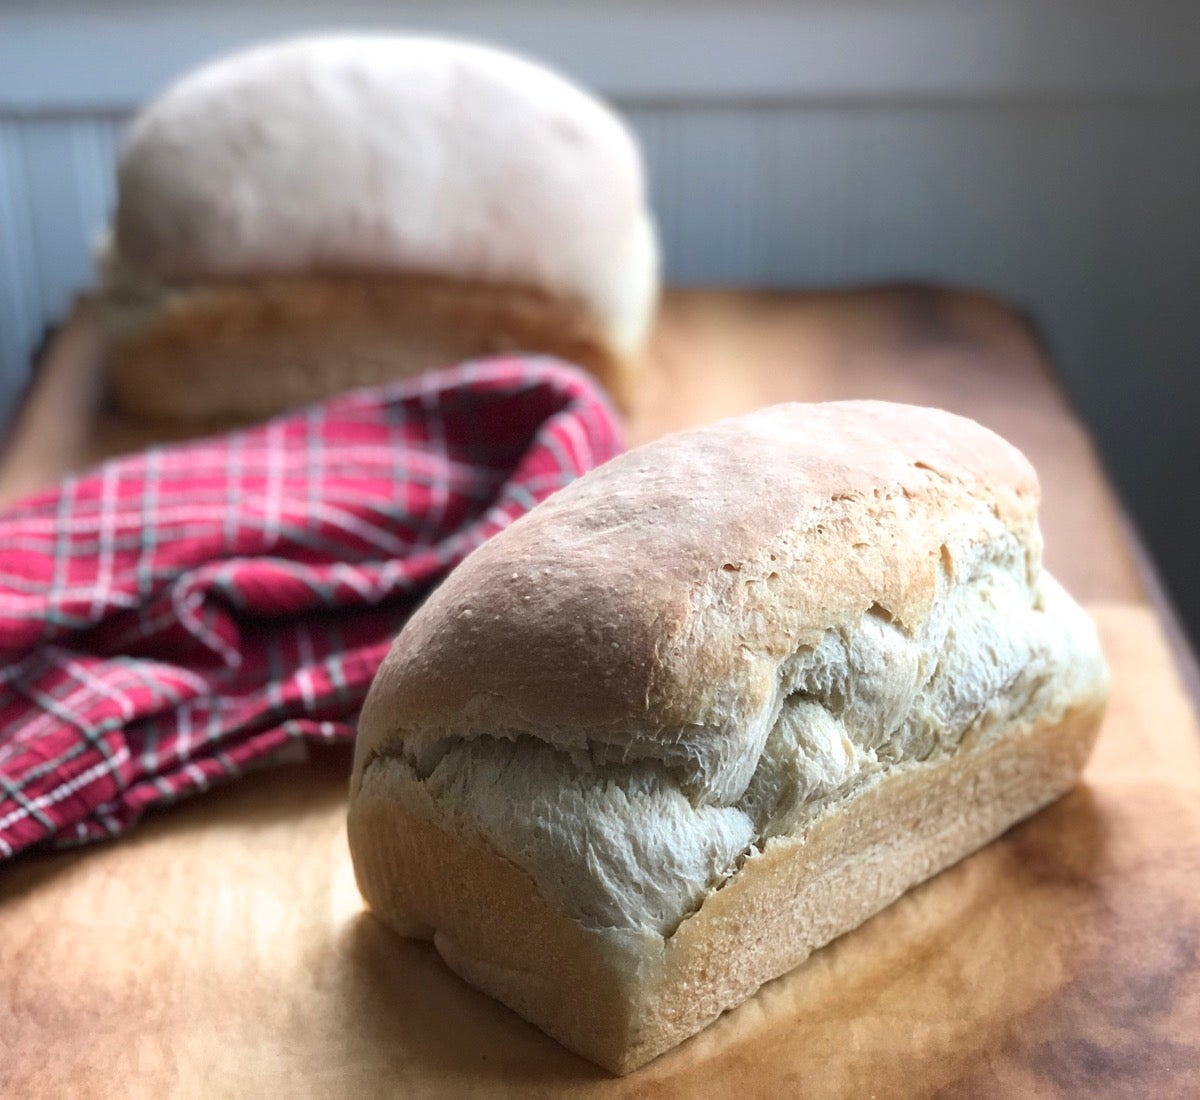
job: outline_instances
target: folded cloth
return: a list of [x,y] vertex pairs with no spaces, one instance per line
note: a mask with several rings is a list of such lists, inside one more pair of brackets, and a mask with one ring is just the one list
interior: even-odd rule
[[36,845],[62,847],[121,834],[144,812],[278,756],[288,745],[351,739],[360,703],[392,637],[421,598],[467,553],[558,488],[620,450],[619,432],[607,401],[584,375],[550,359],[487,359],[382,389],[360,391],[234,434],[122,457],[0,513],[0,857]]

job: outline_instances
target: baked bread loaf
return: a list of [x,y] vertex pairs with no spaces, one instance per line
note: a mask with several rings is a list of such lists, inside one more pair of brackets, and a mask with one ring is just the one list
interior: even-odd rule
[[349,814],[350,845],[360,887],[375,914],[401,934],[429,938],[452,969],[582,1055],[623,1074],[680,1042],[827,943],[1074,785],[1095,739],[1107,691],[1107,669],[1090,619],[1041,567],[1037,476],[1019,451],[974,422],[937,410],[871,402],[780,406],[663,439],[607,463],[544,502],[465,560],[407,623],[379,671],[361,715]]
[[377,383],[488,352],[521,351],[554,354],[590,369],[619,397],[624,397],[658,296],[657,250],[638,147],[622,122],[600,101],[539,65],[486,46],[439,39],[385,35],[346,35],[307,38],[266,45],[216,61],[181,80],[136,117],[119,163],[116,221],[100,255],[100,302],[113,342],[113,378],[120,405],[134,414],[198,419],[264,415],[359,384]]

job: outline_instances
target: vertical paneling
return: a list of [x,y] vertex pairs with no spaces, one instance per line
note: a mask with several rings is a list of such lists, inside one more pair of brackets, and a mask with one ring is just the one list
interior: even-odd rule
[[122,124],[116,119],[99,116],[74,118],[70,121],[70,140],[73,174],[77,184],[76,190],[79,222],[83,232],[93,239],[106,223],[115,205],[115,181],[117,150]]
[[1052,342],[1069,385],[1088,411],[1106,420],[1127,407],[1129,371],[1138,371],[1147,409],[1173,391],[1194,400],[1193,363],[1200,345],[1200,313],[1191,304],[1200,285],[1200,104],[981,104],[767,106],[737,110],[687,106],[634,109],[629,114],[643,141],[663,238],[667,277],[673,281],[793,286],[919,277],[983,287],[1034,312]]
[[34,247],[31,238],[31,223],[24,169],[25,165],[19,125],[0,119],[0,424],[6,419],[24,379],[29,353],[36,341],[44,312],[38,293]]
[[771,111],[733,108],[633,108],[626,113],[641,141],[652,186],[652,197],[659,221],[668,278],[679,283],[757,284],[762,282],[770,248],[769,205],[763,201],[763,190],[771,179],[769,134]]
[[62,315],[75,293],[92,283],[93,247],[108,215],[112,192],[111,127],[105,119],[103,118],[32,119],[23,123],[25,163],[41,300],[49,316]]
[[668,251],[671,272],[681,281],[742,284],[760,279],[765,255],[765,215],[769,214],[759,194],[767,175],[763,161],[763,116],[757,112],[730,108],[680,112],[674,121],[676,141],[677,236]]
[[853,174],[850,156],[855,131],[847,123],[849,110],[780,108],[770,112],[765,162],[771,174],[763,181],[762,194],[768,208],[768,261],[763,275],[772,286],[811,285],[843,280],[851,266],[856,222],[851,212]]
[[115,158],[121,123],[105,115],[62,118],[0,118],[0,425],[5,422],[27,379],[31,358],[45,330],[65,313],[74,295],[90,286],[93,280],[93,245],[107,220],[114,201]]
[[668,253],[674,253],[680,231],[678,214],[680,205],[680,198],[677,192],[678,175],[674,169],[678,161],[675,120],[678,110],[644,107],[627,109],[626,116],[639,141],[647,172],[651,202],[654,210],[665,264]]

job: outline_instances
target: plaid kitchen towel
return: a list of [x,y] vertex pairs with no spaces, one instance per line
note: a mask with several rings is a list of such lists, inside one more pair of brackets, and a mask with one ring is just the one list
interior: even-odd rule
[[144,811],[238,774],[297,742],[350,740],[359,706],[393,635],[426,592],[469,551],[567,482],[616,453],[621,440],[609,405],[587,377],[552,360],[504,358],[480,361],[380,390],[364,390],[224,437],[151,450],[113,461],[0,513],[0,858],[35,845],[62,847],[120,834]]

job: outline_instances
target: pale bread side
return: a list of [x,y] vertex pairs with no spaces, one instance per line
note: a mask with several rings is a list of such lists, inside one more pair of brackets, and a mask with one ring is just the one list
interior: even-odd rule
[[389,787],[388,765],[383,761],[369,769],[351,806],[349,832],[359,886],[377,916],[403,935],[430,939],[452,969],[582,1056],[617,1074],[628,1073],[692,1035],[753,994],[759,986],[801,964],[813,950],[852,930],[909,889],[965,857],[1072,787],[1092,750],[1104,701],[1093,698],[1054,721],[1013,728],[982,749],[892,775],[830,811],[803,836],[776,839],[762,854],[752,857],[665,941],[649,932],[587,928],[549,907],[525,871],[469,837],[452,836],[407,811]]

